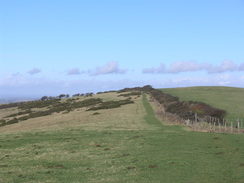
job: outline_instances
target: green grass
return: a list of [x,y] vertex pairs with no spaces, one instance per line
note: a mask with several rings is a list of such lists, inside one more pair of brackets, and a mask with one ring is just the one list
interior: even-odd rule
[[158,119],[156,117],[153,109],[149,102],[148,103],[147,97],[144,93],[143,95],[143,99],[142,97],[144,107],[146,111],[146,115],[144,116],[144,120],[149,124],[156,126],[160,126],[160,127],[162,126],[162,122]]
[[233,119],[242,118],[244,119],[244,112],[243,114],[244,108],[244,88],[224,87],[188,87],[184,88],[178,88],[160,89],[164,92],[171,95],[176,96],[182,101],[200,101],[208,104],[213,106],[214,107],[226,110],[227,111],[227,115],[226,117],[231,120]]
[[[86,118],[92,122],[79,125],[40,131],[12,132],[4,133],[0,134],[0,182],[8,183],[13,182],[19,183],[24,182],[40,183],[49,182],[56,183],[101,182],[105,183],[110,182],[123,182],[134,183],[151,182],[159,183],[184,182],[191,183],[200,182],[227,183],[231,182],[240,183],[244,180],[244,134],[224,134],[204,133],[188,131],[184,130],[181,126],[166,126],[155,116],[153,108],[144,95],[131,104],[117,109],[101,110],[99,115],[92,115],[93,113],[86,113]],[[10,125],[3,128],[6,130],[12,126]],[[107,122],[103,121],[107,116]],[[75,113],[66,115],[74,115]]]

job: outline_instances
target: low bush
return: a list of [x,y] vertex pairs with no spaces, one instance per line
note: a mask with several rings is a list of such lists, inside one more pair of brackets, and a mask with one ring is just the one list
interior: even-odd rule
[[101,113],[96,112],[94,113],[92,114],[94,115],[99,115]]
[[15,118],[11,120],[10,120],[5,123],[5,125],[10,124],[18,123],[20,121],[16,118]]
[[117,108],[121,106],[122,105],[131,104],[129,103],[134,103],[133,101],[126,99],[127,100],[112,101],[110,101],[104,102],[99,105],[98,106],[89,108],[88,111],[92,111],[97,110],[106,109]]
[[11,117],[15,117],[21,115],[28,114],[32,112],[31,110],[27,110],[25,111],[21,111],[17,113],[16,113],[6,116],[6,118]]
[[[17,123],[20,121],[29,120],[27,119],[34,118],[43,116],[47,116],[52,114],[55,113],[63,112],[68,113],[73,110],[77,108],[87,107],[90,106],[94,106],[103,103],[102,99],[98,98],[90,98],[85,100],[77,102],[75,100],[71,100],[69,99],[64,102],[61,102],[60,99],[54,99],[42,101],[41,100],[37,101],[33,101],[29,102],[19,103],[15,105],[10,105],[11,107],[14,106],[18,106],[22,111],[6,116],[7,117],[15,117],[15,118],[8,121],[0,121],[0,125],[3,126],[9,124]],[[46,110],[42,111],[31,111],[31,108],[46,108]],[[21,115],[25,115],[26,116],[19,117],[17,117]]]
[[6,120],[1,119],[0,122],[0,126],[4,126],[6,124]]
[[18,106],[19,109],[24,110],[30,110],[32,108],[42,108],[47,107],[54,104],[59,103],[60,103],[60,100],[62,99],[50,99],[52,100],[47,100],[43,101],[39,100],[27,102],[24,102],[19,105]]
[[22,103],[18,102],[16,103],[2,104],[0,105],[0,109],[5,109],[15,107],[17,107]]
[[123,94],[118,95],[118,97],[123,96],[123,97],[134,96],[140,96],[141,94],[141,92],[133,92],[129,93]]

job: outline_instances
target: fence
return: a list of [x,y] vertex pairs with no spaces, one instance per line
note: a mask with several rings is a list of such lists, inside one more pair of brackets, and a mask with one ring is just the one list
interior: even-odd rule
[[224,119],[220,120],[220,119],[209,116],[205,116],[204,118],[199,118],[196,113],[195,116],[195,120],[186,120],[185,123],[187,126],[195,130],[213,132],[217,132],[236,133],[244,133],[244,123],[243,119],[237,118],[239,119]]
[[[211,132],[231,133],[244,133],[244,120],[239,118],[235,119],[225,119],[219,120],[221,119],[209,116],[205,116],[204,118],[199,118],[196,112],[193,116],[194,120],[185,120],[185,125],[194,130],[200,131]],[[170,123],[175,123],[180,124],[184,123],[184,120],[178,116],[170,113],[165,112],[163,105],[160,104],[155,98],[150,95],[150,102],[154,102],[159,108],[159,110],[157,113],[157,115]]]

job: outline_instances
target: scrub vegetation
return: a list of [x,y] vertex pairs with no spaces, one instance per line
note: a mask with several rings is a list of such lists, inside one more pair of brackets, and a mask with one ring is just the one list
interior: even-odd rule
[[[71,111],[64,110],[56,111],[48,115],[40,116],[0,127],[0,182],[31,182],[35,183],[46,182],[58,183],[97,182],[105,183],[110,182],[179,182],[204,182],[223,183],[231,182],[242,183],[244,178],[244,134],[206,133],[189,131],[179,125],[165,125],[165,121],[155,115],[157,107],[154,102],[150,101],[150,94],[133,91],[122,90],[118,92],[99,93],[90,97],[79,96],[72,100],[73,98],[59,100],[53,104],[45,106],[20,109],[18,105],[0,110],[0,117],[9,116],[7,119],[28,115],[23,113],[13,116],[17,113],[25,111],[49,111],[54,106],[71,106]],[[121,104],[115,107],[100,108],[89,110],[93,107],[101,107],[104,103],[110,105]],[[86,101],[88,105],[82,106]],[[73,107],[75,105],[80,107]]]
[[214,107],[222,109],[228,112],[225,117],[226,118],[230,120],[231,120],[239,118],[243,118],[244,120],[244,112],[243,114],[244,108],[244,88],[226,87],[218,87],[210,86],[212,87],[204,86],[202,87],[195,87],[177,88],[173,88],[161,89],[164,93],[172,95],[179,98],[180,101],[194,101],[203,102],[208,104]]

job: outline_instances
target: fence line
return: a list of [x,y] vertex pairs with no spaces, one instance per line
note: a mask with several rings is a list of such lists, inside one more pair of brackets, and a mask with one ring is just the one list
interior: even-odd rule
[[186,120],[186,125],[191,128],[195,130],[213,132],[217,132],[236,133],[244,133],[244,124],[243,119],[238,118],[236,119],[229,120],[224,118],[221,120],[218,118],[213,117],[209,116],[205,116],[204,118],[200,118],[196,115],[198,114],[194,114],[195,118],[194,120]]
[[244,120],[239,118],[230,120],[224,118],[221,120],[218,118],[210,116],[206,116],[203,118],[198,117],[197,113],[194,114],[194,120],[189,120],[191,119],[185,120],[185,121],[181,119],[173,114],[168,114],[170,113],[165,112],[163,105],[158,102],[153,96],[149,94],[151,99],[149,100],[155,103],[160,108],[161,112],[159,115],[170,120],[181,123],[181,121],[182,121],[186,122],[184,124],[194,130],[200,131],[213,132],[233,133],[244,133]]

